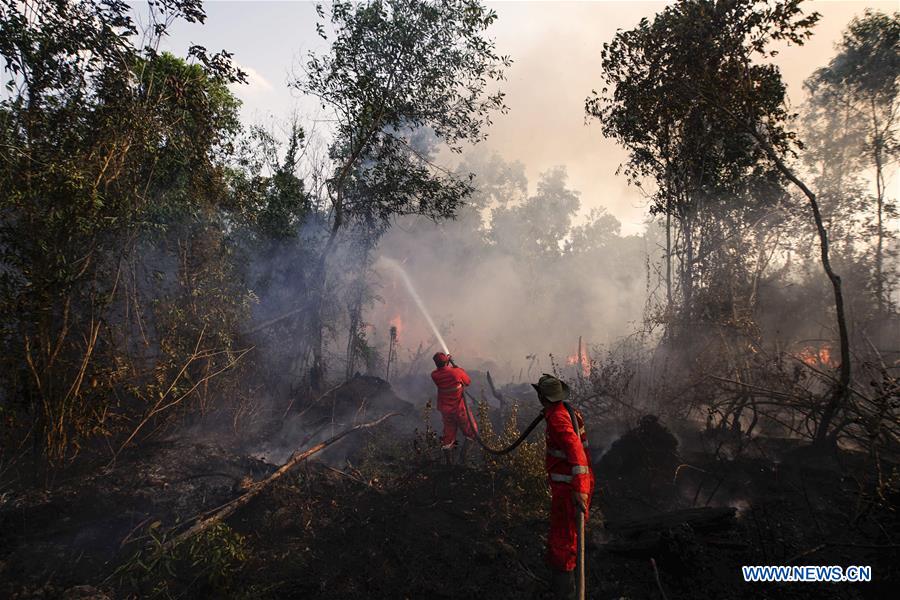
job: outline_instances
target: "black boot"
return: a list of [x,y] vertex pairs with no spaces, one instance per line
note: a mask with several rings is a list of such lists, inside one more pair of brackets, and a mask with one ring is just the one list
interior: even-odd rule
[[576,592],[574,571],[560,571],[553,569],[551,571],[551,586],[555,600],[576,600]]

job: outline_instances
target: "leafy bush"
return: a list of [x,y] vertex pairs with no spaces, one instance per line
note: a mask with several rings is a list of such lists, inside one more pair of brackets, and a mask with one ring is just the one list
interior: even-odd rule
[[[516,504],[519,510],[530,513],[543,511],[549,496],[549,491],[544,462],[546,451],[544,436],[534,432],[514,452],[499,456],[484,452],[484,463],[487,470],[499,478],[502,488],[502,492]],[[488,446],[499,449],[510,445],[520,436],[518,424],[518,403],[513,403],[506,418],[503,429],[499,434],[495,432],[488,416],[488,406],[483,400],[478,403],[478,412],[481,438]]]
[[165,599],[207,597],[251,597],[250,592],[238,590],[238,576],[247,558],[244,536],[234,531],[226,524],[220,523],[199,534],[190,540],[170,549],[166,549],[167,535],[159,532],[160,522],[154,522],[148,530],[149,543],[144,549],[136,553],[113,573],[122,589],[131,591],[142,598],[161,598]]

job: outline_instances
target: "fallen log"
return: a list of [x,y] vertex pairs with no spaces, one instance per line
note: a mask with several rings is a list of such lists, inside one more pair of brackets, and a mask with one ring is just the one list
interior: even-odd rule
[[213,510],[198,518],[195,524],[185,531],[163,544],[161,550],[166,551],[171,549],[197,534],[202,532],[227,518],[236,511],[247,504],[264,489],[279,479],[299,463],[335,443],[344,437],[357,431],[377,426],[389,418],[399,415],[397,413],[389,413],[376,420],[350,428],[304,451],[295,451],[287,462],[268,477],[258,482],[252,483],[244,494]]
[[673,511],[647,517],[614,521],[606,521],[605,526],[606,530],[621,536],[632,536],[643,532],[664,530],[673,528],[686,523],[696,530],[725,529],[733,524],[736,512],[735,507],[700,507]]

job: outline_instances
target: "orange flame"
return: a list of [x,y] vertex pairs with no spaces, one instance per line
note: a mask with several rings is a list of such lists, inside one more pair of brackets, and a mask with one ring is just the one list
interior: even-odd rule
[[797,353],[797,357],[806,364],[813,367],[825,366],[831,368],[837,368],[839,363],[833,355],[833,350],[830,345],[826,344],[818,348],[811,346],[807,346]]
[[577,368],[580,361],[581,365],[582,374],[586,377],[590,375],[590,359],[586,350],[582,350],[581,355],[581,359],[579,362],[579,357],[577,351],[575,354],[567,356],[566,360],[566,364]]

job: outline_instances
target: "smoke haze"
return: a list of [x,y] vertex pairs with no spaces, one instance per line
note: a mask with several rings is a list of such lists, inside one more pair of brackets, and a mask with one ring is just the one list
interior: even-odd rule
[[[598,85],[601,44],[610,40],[618,29],[631,29],[644,17],[650,18],[668,3],[640,1],[552,2],[511,1],[487,3],[499,16],[490,32],[500,52],[514,58],[503,87],[510,113],[496,118],[482,149],[511,161],[521,161],[529,182],[534,186],[542,173],[558,165],[566,165],[572,187],[582,193],[579,220],[585,220],[592,209],[603,207],[621,221],[623,234],[640,234],[644,229],[646,202],[639,192],[614,173],[626,155],[623,149],[600,134],[599,124],[584,124],[584,98]],[[315,2],[259,2],[244,2],[218,2],[205,4],[208,17],[203,27],[178,23],[165,43],[177,50],[198,42],[210,48],[228,48],[245,70],[252,68],[250,85],[233,86],[236,94],[244,101],[243,114],[247,123],[287,115],[295,111],[311,120],[306,129],[322,131],[328,126],[325,115],[318,115],[318,104],[293,93],[285,83],[296,75],[298,61],[308,50],[322,50],[325,44],[314,34]],[[774,62],[781,67],[792,103],[797,107],[806,100],[802,82],[831,55],[848,21],[869,8],[889,12],[896,10],[896,2],[838,1],[804,2],[804,10],[823,13],[813,36],[802,48],[784,44]]]
[[[480,188],[472,205],[463,210],[457,220],[438,224],[419,218],[403,218],[383,237],[377,252],[398,259],[421,295],[459,364],[492,372],[507,381],[534,374],[552,370],[550,353],[560,367],[577,360],[579,336],[586,350],[589,345],[607,345],[634,331],[645,306],[648,262],[657,251],[643,236],[621,236],[619,221],[602,211],[595,212],[587,225],[576,224],[575,217],[581,204],[579,192],[570,188],[565,169],[557,168],[543,174],[530,196],[521,164],[508,164],[495,155],[470,159],[466,166],[476,171],[475,185]],[[421,346],[425,358],[441,348],[393,269],[380,268],[378,272],[382,302],[376,303],[366,315],[375,343],[385,344],[390,324],[398,324],[401,361],[414,356]],[[431,361],[425,359],[417,369],[431,369]]]

